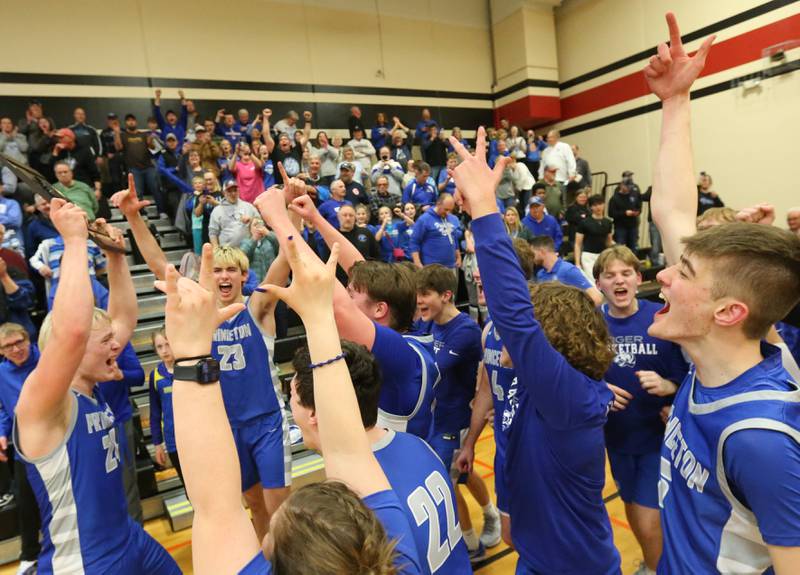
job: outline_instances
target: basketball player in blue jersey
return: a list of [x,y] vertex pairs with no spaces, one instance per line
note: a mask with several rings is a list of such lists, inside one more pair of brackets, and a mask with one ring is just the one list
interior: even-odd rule
[[[180,574],[178,566],[165,550],[128,516],[120,461],[121,455],[113,413],[97,388],[96,382],[119,378],[116,357],[130,338],[137,321],[136,295],[124,254],[107,252],[110,293],[108,312],[95,308],[87,267],[87,224],[85,212],[73,204],[55,198],[51,203],[50,217],[65,243],[60,284],[52,310],[42,326],[39,342],[41,356],[38,364],[25,381],[16,408],[14,441],[18,454],[26,463],[28,478],[39,505],[42,521],[43,542],[37,573],[136,574]],[[122,246],[122,235],[108,226],[107,231]]]
[[150,425],[152,442],[155,448],[155,458],[157,463],[162,466],[166,466],[168,457],[182,482],[183,476],[175,439],[173,407],[172,402],[174,357],[166,335],[166,331],[163,327],[151,335],[154,350],[161,361],[149,375]]
[[[449,471],[454,481],[460,478],[454,462],[470,427],[471,409],[470,405],[475,395],[478,368],[481,358],[481,332],[476,322],[468,315],[459,311],[453,301],[457,286],[452,270],[434,263],[417,271],[417,304],[423,321],[432,320],[435,358],[442,379],[435,389],[435,402],[433,431],[430,443]],[[457,500],[466,543],[473,561],[479,560],[485,553],[485,548],[499,544],[501,539],[499,515],[480,476],[473,472],[466,477],[467,486],[484,511],[484,527],[480,537],[474,533],[464,497],[456,486]]]
[[639,260],[631,250],[622,244],[603,250],[595,262],[593,271],[598,289],[604,294],[606,301],[601,307],[614,343],[615,358],[604,377],[616,398],[605,428],[606,446],[612,473],[625,506],[626,517],[642,550],[644,560],[634,575],[654,575],[662,545],[658,500],[658,482],[660,463],[660,450],[665,428],[661,413],[670,403],[679,383],[686,377],[688,366],[678,345],[649,335],[647,331],[660,305],[650,301],[637,299],[636,293],[642,282]]
[[[311,198],[304,195],[294,200],[289,209],[314,225],[329,246],[337,242],[340,246],[340,266],[349,272],[349,284],[347,290],[337,287],[334,296],[334,306],[338,328],[342,337],[361,344],[373,353],[381,366],[383,377],[379,407],[379,424],[395,431],[406,431],[428,441],[431,431],[433,390],[438,378],[438,371],[423,335],[409,333],[416,307],[416,290],[412,270],[405,266],[374,261],[365,261],[360,252],[318,212]],[[288,221],[281,205],[263,210],[274,230],[288,230]]]
[[611,525],[602,497],[605,474],[605,456],[603,428],[613,395],[601,379],[613,356],[605,322],[585,292],[553,282],[538,284],[530,291],[515,255],[495,200],[495,190],[506,164],[501,158],[492,171],[486,163],[486,133],[480,127],[473,156],[458,141],[450,140],[463,162],[452,172],[467,211],[471,211],[477,258],[490,315],[511,358],[517,377],[517,393],[507,401],[504,416],[508,423],[505,469],[509,494],[512,540],[520,558],[516,569],[519,574],[548,573],[571,574],[619,574],[621,560],[613,544]]
[[[256,531],[263,539],[269,524],[269,518],[288,495],[291,478],[291,454],[287,423],[283,411],[283,400],[273,358],[276,331],[274,315],[276,300],[272,295],[258,291],[245,300],[242,294],[242,287],[248,275],[249,262],[242,251],[228,246],[214,248],[214,274],[219,306],[245,301],[246,307],[242,312],[220,326],[214,335],[213,351],[221,366],[221,382],[226,408],[236,440],[241,468],[243,494],[252,512]],[[138,246],[149,268],[158,278],[162,278],[167,260],[141,216],[139,211],[149,203],[138,199],[132,189],[115,194],[112,201],[126,217]],[[282,285],[288,277],[288,267],[280,255],[270,268],[268,280]]]
[[[308,485],[295,491],[272,516],[269,534],[262,550],[239,496],[240,479],[235,445],[223,404],[222,391],[216,381],[219,366],[211,355],[211,341],[218,324],[240,312],[244,305],[238,302],[220,309],[215,303],[215,282],[212,271],[213,257],[208,244],[204,248],[199,285],[178,275],[171,265],[166,272],[167,281],[157,285],[167,293],[166,319],[167,333],[176,357],[174,403],[177,441],[186,479],[186,488],[195,510],[193,529],[193,571],[198,575],[232,573],[243,575],[266,575],[274,571],[283,575],[332,575],[343,573],[358,575],[393,572],[410,575],[421,574],[411,529],[401,505],[373,454],[358,413],[358,405],[335,326],[332,301],[338,246],[334,246],[327,266],[318,260],[302,240],[282,237],[282,252],[287,253],[294,278],[290,288],[267,287],[298,313],[305,323],[312,371],[321,449],[326,453],[325,471],[329,481]],[[283,194],[276,187],[265,193]]]
[[[486,423],[488,414],[494,409],[493,423],[495,446],[494,471],[494,482],[496,498],[496,506],[500,516],[501,538],[508,545],[513,547],[505,466],[506,456],[507,434],[504,425],[504,414],[506,410],[507,400],[512,399],[516,393],[517,385],[516,375],[509,355],[504,346],[500,334],[489,317],[482,334],[483,359],[478,376],[478,386],[472,408],[470,427],[456,461],[456,465],[461,473],[473,473],[474,455],[474,447]],[[518,261],[525,277],[530,277],[533,270],[533,260],[527,242],[514,240],[513,245]],[[486,307],[486,302],[481,280],[480,269],[476,267],[473,276],[476,283],[479,306]]]
[[[692,58],[684,51],[675,15],[666,14],[671,45],[661,44],[644,72],[651,90],[662,102],[662,134],[655,167],[651,205],[654,220],[660,231],[669,267],[658,274],[666,304],[656,315],[648,333],[680,344],[695,365],[677,392],[667,425],[661,453],[659,493],[664,544],[658,573],[798,573],[800,562],[800,387],[782,367],[779,349],[762,341],[767,331],[796,305],[800,296],[800,239],[785,230],[752,223],[732,223],[695,233],[697,200],[692,153],[689,89],[702,70],[714,37],[707,39]],[[769,223],[762,213],[753,219]]]
[[[459,575],[472,572],[466,546],[463,541],[453,490],[446,468],[426,442],[410,434],[390,430],[378,424],[378,406],[381,384],[381,371],[378,362],[363,346],[343,340],[342,346],[360,410],[362,422],[375,455],[391,486],[401,503],[411,526],[423,574]],[[295,421],[302,430],[305,446],[319,451],[320,447],[312,371],[307,349],[301,348],[294,356],[295,376],[291,383],[292,390],[290,403]]]

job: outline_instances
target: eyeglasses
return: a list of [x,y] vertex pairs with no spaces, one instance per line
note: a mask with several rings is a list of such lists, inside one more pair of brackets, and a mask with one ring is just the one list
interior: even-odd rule
[[15,348],[21,349],[25,347],[28,342],[29,341],[23,338],[13,342],[0,346],[0,351],[4,352],[8,352]]

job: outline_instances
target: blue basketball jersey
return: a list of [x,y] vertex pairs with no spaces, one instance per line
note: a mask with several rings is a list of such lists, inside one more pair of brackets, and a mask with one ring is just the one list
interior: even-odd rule
[[466,546],[463,540],[452,487],[447,470],[427,443],[412,435],[389,430],[379,442],[373,445],[373,451],[402,507],[412,529],[415,544],[422,568],[422,573],[429,574],[433,573],[458,575],[472,572]]
[[[704,388],[692,369],[675,397],[672,414],[667,424],[661,454],[659,500],[664,541],[663,553],[658,568],[658,573],[772,573],[767,545],[800,546],[800,525],[795,502],[784,498],[780,483],[770,470],[762,467],[754,471],[758,480],[746,493],[739,493],[729,473],[732,461],[728,460],[730,444],[752,431],[765,430],[785,435],[795,452],[800,441],[800,387],[782,367],[780,350],[762,343],[763,361],[722,387]],[[770,464],[779,469],[792,464],[797,478],[797,463],[791,463],[790,451],[785,448],[773,455]],[[786,492],[795,498],[799,487],[796,479]],[[752,505],[766,499],[768,503],[757,517],[757,507]],[[750,460],[738,463],[746,468],[757,464],[745,453],[741,454]],[[777,528],[773,527],[775,516],[781,519]],[[754,451],[767,449],[759,444]],[[751,451],[752,457],[760,456]]]
[[489,320],[487,324],[487,333],[484,345],[483,363],[488,375],[495,415],[493,424],[496,449],[496,456],[501,462],[505,462],[505,453],[507,440],[503,425],[503,415],[506,409],[506,401],[510,391],[516,387],[516,374],[514,369],[505,367],[500,364],[500,359],[503,347],[503,342],[493,322]]
[[275,365],[272,358],[274,351],[274,337],[263,333],[259,325],[252,317],[249,306],[231,319],[221,324],[214,333],[212,344],[212,356],[220,362],[220,381],[223,398],[227,414],[232,427],[241,426],[254,419],[282,408],[283,402]]
[[168,371],[162,361],[151,373],[149,377],[150,423],[152,441],[155,446],[163,442],[168,452],[177,452],[175,436],[172,396],[173,384],[173,374]]
[[375,340],[371,351],[381,367],[382,383],[379,401],[378,424],[393,430],[411,433],[423,439],[428,439],[431,432],[434,389],[439,377],[438,371],[432,356],[426,346],[432,341],[430,337],[399,333],[387,327],[375,324]]
[[478,366],[482,357],[481,331],[476,322],[466,314],[460,313],[444,325],[433,324],[432,331],[436,363],[440,373],[441,379],[435,390],[434,433],[444,432],[449,433],[456,432],[469,427],[471,414],[470,402],[474,398]]
[[72,402],[70,423],[63,443],[47,456],[28,460],[19,450],[19,429],[14,425],[16,451],[25,462],[28,479],[34,492],[41,513],[43,540],[38,565],[38,573],[111,573],[126,554],[132,532],[130,527],[123,484],[119,440],[113,412],[95,387],[94,397],[89,397],[74,390],[70,391]]

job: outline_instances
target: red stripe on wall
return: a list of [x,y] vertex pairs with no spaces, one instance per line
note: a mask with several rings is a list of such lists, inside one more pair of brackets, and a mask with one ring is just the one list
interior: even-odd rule
[[522,98],[496,108],[494,114],[495,125],[499,125],[500,118],[508,119],[511,124],[518,124],[526,128],[540,124],[552,122],[559,119],[561,112],[560,98],[556,96],[539,96],[529,95]]
[[[762,49],[789,40],[797,39],[800,34],[800,13],[787,18],[744,33],[714,45],[707,59],[706,65],[700,76],[706,76],[716,73],[760,59]],[[560,100],[562,121],[587,114],[646,95],[649,91],[642,71],[638,71]],[[515,102],[507,105],[512,106]]]

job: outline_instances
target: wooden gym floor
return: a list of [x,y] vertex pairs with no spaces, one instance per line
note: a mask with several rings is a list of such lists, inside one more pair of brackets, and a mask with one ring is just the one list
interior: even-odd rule
[[[623,574],[630,575],[637,569],[642,557],[641,552],[625,517],[623,503],[616,494],[616,489],[607,464],[606,469],[606,484],[603,494],[605,498],[614,533],[614,541],[621,554]],[[154,537],[171,553],[186,574],[192,574],[191,559],[191,528],[173,534],[166,518],[159,518],[147,522],[145,528]],[[502,543],[488,551],[487,559],[476,565],[475,573],[482,575],[510,575],[514,573],[518,556]],[[494,484],[493,462],[494,458],[494,444],[492,430],[487,427],[476,445],[476,455],[475,466],[486,482],[489,490],[493,494]],[[477,531],[482,524],[482,516],[480,508],[465,489],[465,496],[469,505],[471,517]],[[0,567],[0,575],[12,575],[16,573],[17,563]]]

